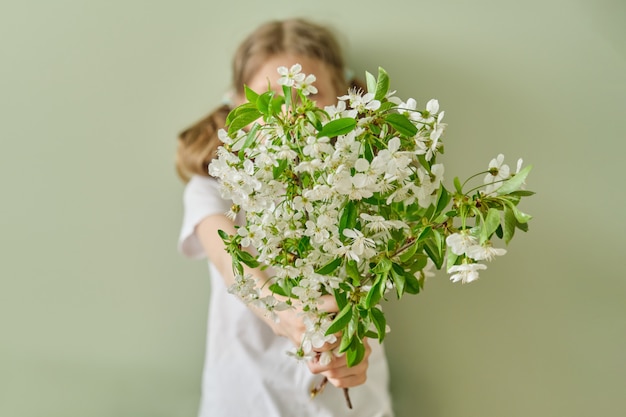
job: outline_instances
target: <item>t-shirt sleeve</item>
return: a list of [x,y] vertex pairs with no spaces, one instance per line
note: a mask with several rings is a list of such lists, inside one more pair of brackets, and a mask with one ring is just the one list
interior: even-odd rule
[[178,243],[178,250],[184,255],[193,259],[201,259],[206,256],[204,250],[196,233],[196,227],[202,220],[208,216],[218,214],[225,214],[230,208],[232,203],[230,201],[223,199],[220,195],[218,182],[214,179],[209,177],[193,176],[186,186],[183,195],[183,221]]

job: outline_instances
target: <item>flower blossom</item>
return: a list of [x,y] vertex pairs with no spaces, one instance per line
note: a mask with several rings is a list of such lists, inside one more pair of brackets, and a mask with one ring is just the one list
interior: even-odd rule
[[492,247],[491,242],[486,242],[482,245],[476,245],[470,246],[466,252],[467,256],[475,260],[485,260],[490,261],[496,257],[494,256],[502,256],[506,254],[506,249],[500,248],[496,248]]
[[360,230],[352,229],[344,229],[343,232],[344,236],[348,237],[352,242],[347,250],[346,255],[353,260],[358,261],[360,256],[367,257],[373,256],[376,252],[374,249],[377,244],[370,238],[365,237]]
[[295,86],[296,83],[302,83],[305,79],[305,74],[301,73],[302,68],[300,64],[295,64],[289,68],[282,66],[278,67],[277,72],[282,76],[278,79],[277,83],[284,86],[291,87]]
[[487,184],[485,188],[485,193],[489,194],[497,190],[501,185],[502,181],[508,179],[510,175],[510,169],[508,165],[504,164],[504,154],[499,154],[496,158],[492,159],[489,164],[488,174],[484,177],[484,183]]
[[343,96],[339,97],[340,100],[348,100],[350,106],[354,109],[359,113],[364,113],[367,111],[374,111],[381,107],[381,102],[378,100],[374,100],[374,93],[368,93],[364,94],[358,89],[353,88],[349,90],[348,94]]
[[316,77],[312,74],[310,74],[305,77],[303,81],[298,85],[301,89],[303,95],[307,96],[313,94],[313,95],[318,93],[318,91],[316,87],[312,85],[316,80]]
[[486,269],[486,265],[477,263],[465,263],[458,265],[454,265],[447,270],[447,272],[453,275],[449,278],[452,282],[456,282],[460,281],[463,283],[469,283],[478,279],[479,275],[478,271]]
[[458,233],[454,233],[450,235],[446,238],[446,243],[451,251],[456,255],[464,255],[470,247],[475,246],[478,242],[477,238],[471,235],[467,229],[466,229]]

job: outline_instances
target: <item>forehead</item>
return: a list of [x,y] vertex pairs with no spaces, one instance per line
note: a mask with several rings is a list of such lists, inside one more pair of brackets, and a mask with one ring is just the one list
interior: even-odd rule
[[316,78],[315,85],[318,89],[332,89],[334,84],[333,76],[327,64],[317,59],[299,55],[283,54],[278,54],[267,59],[261,64],[257,70],[252,72],[250,79],[246,80],[246,84],[252,89],[257,92],[266,90],[269,83],[274,89],[277,85],[277,81],[280,76],[277,71],[277,67],[284,66],[289,68],[296,63],[302,65],[302,73],[307,74],[314,74]]

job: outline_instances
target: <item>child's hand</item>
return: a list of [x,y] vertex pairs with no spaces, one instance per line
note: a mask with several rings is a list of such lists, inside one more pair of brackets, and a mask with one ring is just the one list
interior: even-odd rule
[[[290,309],[285,311],[277,312],[279,323],[269,323],[275,334],[285,337],[292,341],[295,347],[299,347],[306,329],[300,313],[300,309]],[[339,310],[334,297],[330,295],[321,296],[319,307],[320,311],[332,313],[337,313]],[[339,341],[334,344],[326,344],[320,348],[314,350],[321,353],[333,349],[339,345]]]
[[353,367],[348,367],[345,355],[338,356],[332,355],[332,358],[327,365],[322,365],[318,357],[308,362],[308,366],[311,372],[315,374],[321,374],[325,376],[330,383],[340,388],[348,388],[363,384],[367,380],[368,359],[371,353],[371,348],[366,337],[363,341],[365,348],[365,354],[363,360]]

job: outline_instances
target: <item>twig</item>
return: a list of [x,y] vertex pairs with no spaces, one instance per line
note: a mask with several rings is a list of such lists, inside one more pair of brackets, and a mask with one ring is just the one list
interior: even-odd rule
[[[328,380],[325,376],[318,384],[312,387],[310,391],[310,395],[312,399],[314,398],[323,391],[328,382]],[[349,393],[349,389],[347,388],[343,388],[344,396],[347,405],[349,409],[353,409]]]

